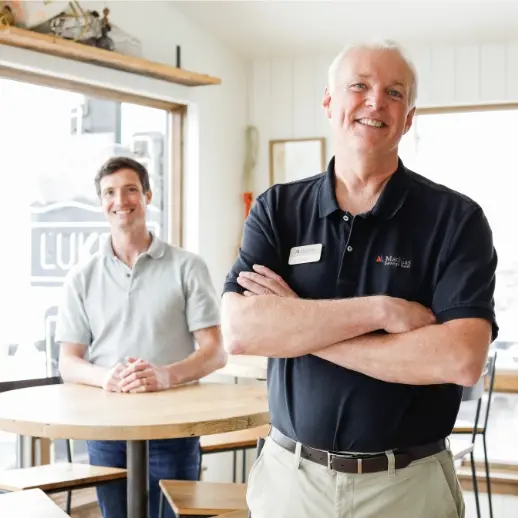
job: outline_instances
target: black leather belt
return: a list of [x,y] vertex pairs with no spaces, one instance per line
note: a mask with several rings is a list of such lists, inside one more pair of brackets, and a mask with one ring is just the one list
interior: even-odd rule
[[[333,470],[345,473],[357,474],[387,471],[389,466],[388,458],[386,454],[364,455],[353,456],[329,452],[312,448],[308,446],[301,445],[301,458],[308,460],[327,467]],[[412,462],[438,453],[446,449],[446,443],[444,439],[435,442],[420,446],[411,447],[393,451],[395,459],[395,469],[400,469],[406,467]],[[280,431],[272,427],[271,429],[270,436],[278,445],[295,454],[297,442],[283,435]]]

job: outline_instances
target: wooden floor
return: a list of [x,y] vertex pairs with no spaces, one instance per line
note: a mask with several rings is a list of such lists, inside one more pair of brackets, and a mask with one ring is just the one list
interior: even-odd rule
[[[73,493],[71,518],[101,518],[101,513],[97,503],[96,496],[94,488],[88,488],[72,492]],[[49,495],[59,507],[65,510],[66,506],[66,493],[59,493],[55,494]]]

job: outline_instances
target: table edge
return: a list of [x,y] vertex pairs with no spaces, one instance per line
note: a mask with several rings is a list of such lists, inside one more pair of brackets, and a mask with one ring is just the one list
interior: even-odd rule
[[141,425],[131,426],[59,424],[21,420],[8,419],[0,417],[0,431],[30,436],[57,439],[96,440],[146,440],[189,437],[222,433],[246,429],[270,423],[269,409],[244,415],[199,422],[197,421],[172,424]]

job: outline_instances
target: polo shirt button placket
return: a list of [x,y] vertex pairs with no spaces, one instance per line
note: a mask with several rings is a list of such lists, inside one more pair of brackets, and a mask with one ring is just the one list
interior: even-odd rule
[[[342,218],[344,222],[349,222],[350,218],[346,213]],[[346,248],[346,250],[349,254],[350,253],[353,251],[353,247],[350,245],[349,244]],[[349,233],[349,237],[348,242],[351,238],[351,236],[353,228],[354,221],[353,219],[353,224],[351,224],[351,227]]]

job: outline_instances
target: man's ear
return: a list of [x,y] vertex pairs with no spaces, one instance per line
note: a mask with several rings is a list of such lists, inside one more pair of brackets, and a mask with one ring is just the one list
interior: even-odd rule
[[331,118],[331,102],[332,98],[331,97],[331,93],[328,87],[326,87],[324,92],[324,96],[322,101],[322,105],[324,109],[324,112],[327,118]]
[[145,193],[146,201],[146,205],[147,205],[151,202],[152,198],[152,192],[153,191],[149,190]]
[[412,125],[414,116],[416,111],[416,109],[414,106],[409,112],[406,119],[404,133],[405,134],[409,131]]

